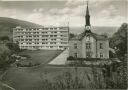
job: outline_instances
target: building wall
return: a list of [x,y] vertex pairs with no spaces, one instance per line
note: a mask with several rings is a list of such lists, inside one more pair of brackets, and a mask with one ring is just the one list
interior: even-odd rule
[[[90,37],[89,41],[88,38],[85,36],[81,41],[77,40],[73,40],[69,41],[69,56],[74,56],[74,53],[77,53],[79,58],[87,58],[86,55],[86,43],[89,42],[91,43],[91,46],[92,58],[105,58],[109,58],[109,41],[107,40],[97,40],[93,37],[90,36]],[[74,44],[77,43],[78,48],[76,49],[74,48]],[[100,43],[102,43],[102,48],[103,46],[102,50],[100,47]],[[103,56],[103,57],[100,56],[101,53]]]
[[16,42],[14,43],[18,42],[21,49],[63,49],[68,48],[68,43],[69,35],[68,37],[69,33],[69,28],[67,27],[50,27],[34,28],[29,28],[15,27],[17,28],[13,28],[13,42]]
[[[75,54],[76,53],[77,53],[77,57],[80,58],[82,57],[82,45],[81,41],[77,40],[70,40],[69,43],[69,56],[73,56],[74,58]],[[74,47],[74,44],[77,44],[77,48]]]
[[[109,58],[109,41],[107,40],[98,40],[97,43],[97,57],[100,58],[101,58],[100,55],[101,52],[103,54],[103,58]],[[100,43],[104,44],[103,45],[103,49],[100,49]]]

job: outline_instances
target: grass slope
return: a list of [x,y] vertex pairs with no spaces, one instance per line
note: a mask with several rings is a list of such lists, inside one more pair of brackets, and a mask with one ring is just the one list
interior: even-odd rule
[[[25,68],[27,67],[16,67],[14,66],[10,67],[6,74],[3,77],[3,82],[8,84],[9,85],[15,88],[17,89],[15,90],[32,90],[33,86],[35,87],[39,87],[38,84],[41,85],[41,73],[44,73],[50,69],[48,69],[48,70],[46,69],[45,71],[44,66],[48,64],[47,63],[60,54],[63,51],[57,50],[45,50],[29,51],[27,50],[22,52],[19,54],[25,55],[29,55],[31,57],[31,61],[34,62],[40,62],[41,64],[40,66],[34,67]],[[51,69],[50,70],[52,70],[53,73],[55,71]]]
[[59,54],[63,51],[59,50],[33,50],[35,51],[30,50],[26,50],[22,52],[20,52],[20,55],[23,55],[30,56],[30,61],[32,61],[34,63],[44,63],[44,64],[51,60],[57,56],[59,55],[57,54]]

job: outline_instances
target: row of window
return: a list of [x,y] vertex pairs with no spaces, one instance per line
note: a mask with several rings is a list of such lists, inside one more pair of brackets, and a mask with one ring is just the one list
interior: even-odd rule
[[[44,42],[40,43],[38,42],[32,43],[28,42],[30,43],[19,43],[22,44],[57,44],[57,42],[51,42],[47,43],[49,42]],[[60,42],[60,44],[69,44],[66,42]],[[58,42],[58,44],[59,44],[59,43]]]
[[68,30],[68,27],[56,27],[54,28],[35,28],[29,29],[17,28],[14,30],[21,31],[25,31],[38,30],[58,30],[63,29],[64,30]]
[[[92,56],[93,55],[89,52],[86,52],[86,56],[87,58],[91,58]],[[99,53],[99,57],[102,58],[104,57],[103,53]],[[78,53],[74,53],[74,57],[78,58],[76,57],[78,57]]]
[[62,40],[64,39],[21,39],[18,41],[68,41],[68,39]]
[[[50,33],[58,33],[55,31],[55,32],[18,32],[14,34],[46,34],[49,33],[50,34]],[[59,33],[59,32],[58,32]]]
[[67,48],[64,46],[22,46],[19,48]]
[[[86,43],[86,49],[91,49],[91,43]],[[99,43],[99,48],[102,49],[103,49],[103,43]],[[77,47],[77,43],[74,43],[74,49],[75,49],[79,48]]]
[[48,34],[46,33],[50,34],[51,32],[51,34],[62,33],[68,33],[68,31],[56,31],[52,32],[50,31],[48,32],[15,32],[15,34]]
[[[42,35],[42,37],[68,37],[68,35]],[[32,36],[16,36],[20,38],[27,37],[41,37],[41,35],[34,35]]]

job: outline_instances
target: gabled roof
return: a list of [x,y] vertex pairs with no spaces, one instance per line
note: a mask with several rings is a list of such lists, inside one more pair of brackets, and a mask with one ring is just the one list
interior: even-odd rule
[[[85,36],[89,35],[93,37],[97,40],[109,40],[107,39],[109,38],[104,35],[99,35],[95,33],[90,32],[92,31],[88,32],[85,32],[84,30],[84,32],[78,35],[73,38],[69,39],[72,40],[80,40],[81,41]],[[88,34],[87,35],[87,33],[88,33]]]

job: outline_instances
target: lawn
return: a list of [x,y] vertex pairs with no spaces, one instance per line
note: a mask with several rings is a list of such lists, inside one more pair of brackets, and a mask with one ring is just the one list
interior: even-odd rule
[[3,77],[3,82],[16,89],[17,90],[45,90],[43,89],[42,88],[43,84],[43,80],[47,80],[51,82],[53,82],[57,80],[60,80],[64,78],[64,73],[67,72],[69,72],[74,78],[76,75],[80,78],[81,82],[83,80],[84,84],[88,87],[90,82],[93,82],[92,69],[93,68],[87,67],[80,67],[76,70],[74,67],[62,66],[48,65],[46,64],[63,51],[46,50],[38,50],[36,51],[26,51],[19,53],[22,55],[27,55],[31,57],[30,61],[31,60],[33,62],[37,62],[42,63],[41,65],[34,67],[16,67],[14,66],[10,67],[6,74]]
[[60,50],[33,50],[35,51],[31,50],[26,50],[19,53],[19,54],[23,56],[25,56],[23,55],[27,56],[31,57],[27,60],[30,61],[33,63],[40,63],[44,64],[50,61],[60,54],[62,51]]

